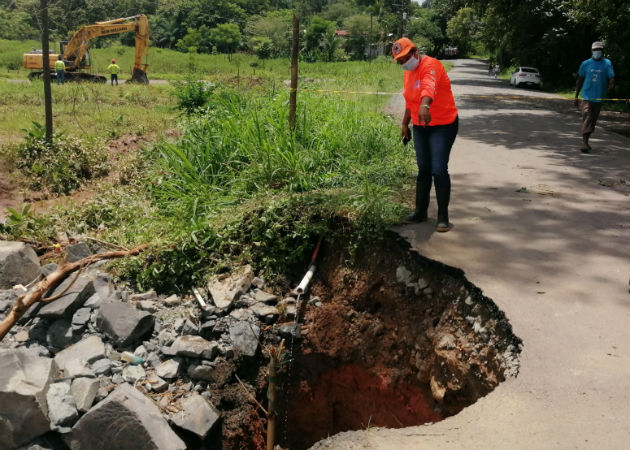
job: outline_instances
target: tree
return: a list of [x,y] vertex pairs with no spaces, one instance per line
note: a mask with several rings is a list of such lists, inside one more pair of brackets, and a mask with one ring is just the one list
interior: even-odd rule
[[245,29],[245,33],[252,39],[262,37],[269,39],[272,43],[272,56],[288,56],[290,48],[290,37],[293,11],[285,9],[286,10],[275,11],[262,15],[252,17],[248,22]]
[[365,59],[366,55],[366,50],[369,44],[370,16],[365,14],[358,14],[350,17],[344,21],[344,27],[350,34],[350,35],[346,42],[346,51],[352,59]]
[[273,52],[273,45],[272,41],[268,38],[264,37],[254,37],[252,40],[252,48],[256,54],[260,59],[267,59],[272,56]]
[[409,20],[408,29],[408,36],[416,45],[416,46],[429,54],[436,55],[444,44],[444,34],[440,28],[439,17],[436,11],[432,9],[422,8]]
[[334,30],[334,23],[316,16],[312,18],[312,19],[306,30],[304,41],[305,45],[305,52],[321,51],[323,46],[322,43],[325,35],[329,32]]
[[209,39],[217,48],[219,52],[231,54],[235,52],[242,40],[242,36],[238,25],[231,23],[218,25],[217,27],[210,29],[210,33]]
[[447,36],[458,46],[460,54],[468,54],[472,48],[473,41],[479,38],[480,21],[472,8],[468,7],[464,7],[459,10],[455,16],[448,21],[447,30]]

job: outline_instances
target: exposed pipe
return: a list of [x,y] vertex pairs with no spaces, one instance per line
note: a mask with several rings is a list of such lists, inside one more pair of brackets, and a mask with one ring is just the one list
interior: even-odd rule
[[303,294],[308,286],[316,269],[316,267],[313,263],[309,268],[307,272],[300,283],[295,289],[295,293],[299,294]]
[[316,269],[315,261],[316,261],[321,244],[323,238],[324,237],[320,236],[312,256],[309,268],[302,280],[299,284],[295,289],[295,294],[303,294],[306,290],[311,280]]

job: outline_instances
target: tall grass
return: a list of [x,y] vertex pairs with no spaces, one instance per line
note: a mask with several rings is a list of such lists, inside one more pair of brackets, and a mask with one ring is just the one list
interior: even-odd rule
[[199,211],[200,203],[213,210],[218,204],[229,204],[262,192],[277,191],[296,193],[325,189],[340,189],[359,186],[365,183],[386,188],[399,185],[410,169],[409,154],[399,143],[397,128],[378,114],[357,103],[341,101],[334,96],[306,94],[300,96],[299,118],[295,134],[287,130],[287,108],[284,96],[264,95],[246,98],[232,91],[218,93],[205,113],[188,121],[184,135],[177,143],[162,142],[153,149],[151,157],[156,164],[158,174],[154,192],[159,201],[187,204],[189,214],[192,207]]

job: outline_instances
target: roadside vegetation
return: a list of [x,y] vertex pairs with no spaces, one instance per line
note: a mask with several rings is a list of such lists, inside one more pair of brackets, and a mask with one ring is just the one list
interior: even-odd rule
[[[57,129],[64,132],[53,144],[63,149],[54,165],[47,159],[34,163],[36,170],[54,170],[46,186],[52,193],[67,194],[57,185],[73,189],[94,176],[70,171],[79,162],[78,154],[94,155],[118,136],[153,133],[152,141],[112,167],[103,161],[102,170],[114,173],[93,187],[89,199],[63,204],[42,215],[29,208],[13,208],[0,230],[2,238],[34,240],[46,248],[55,244],[58,231],[89,235],[96,239],[128,247],[149,242],[152,249],[137,260],[116,263],[118,274],[142,287],[168,291],[185,291],[208,275],[247,261],[278,282],[302,271],[320,235],[357,250],[363,241],[375,239],[407,211],[402,196],[413,173],[413,154],[398,141],[399,127],[381,113],[384,96],[302,91],[298,97],[298,116],[295,132],[288,132],[288,88],[271,75],[255,83],[230,81],[224,73],[209,82],[190,78],[163,86],[53,85]],[[23,165],[29,151],[32,162],[53,154],[40,148],[40,126],[30,125],[16,138],[11,129],[22,127],[26,121],[42,116],[40,85],[0,83],[0,88],[23,108],[24,122],[0,126],[7,142],[2,148],[3,165],[17,170],[25,183],[47,183],[41,172]],[[398,90],[401,70],[387,61],[303,64],[302,75],[320,89],[336,81],[349,91]],[[67,140],[85,134],[71,156]],[[78,95],[83,96],[78,109],[72,109]],[[61,175],[71,177],[58,184]],[[124,116],[124,120],[115,121],[116,114]],[[84,134],[76,124],[86,127]]]

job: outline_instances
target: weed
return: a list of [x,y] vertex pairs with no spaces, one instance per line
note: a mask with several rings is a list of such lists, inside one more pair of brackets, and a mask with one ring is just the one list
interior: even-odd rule
[[25,142],[18,146],[15,164],[25,176],[25,182],[30,189],[39,190],[49,190],[54,193],[61,194],[66,194],[80,187],[83,181],[107,174],[106,155],[94,147],[88,147],[81,140],[64,136],[60,133],[54,135],[52,141],[48,142],[45,138],[45,130],[43,126],[35,122],[31,129],[26,130]]

